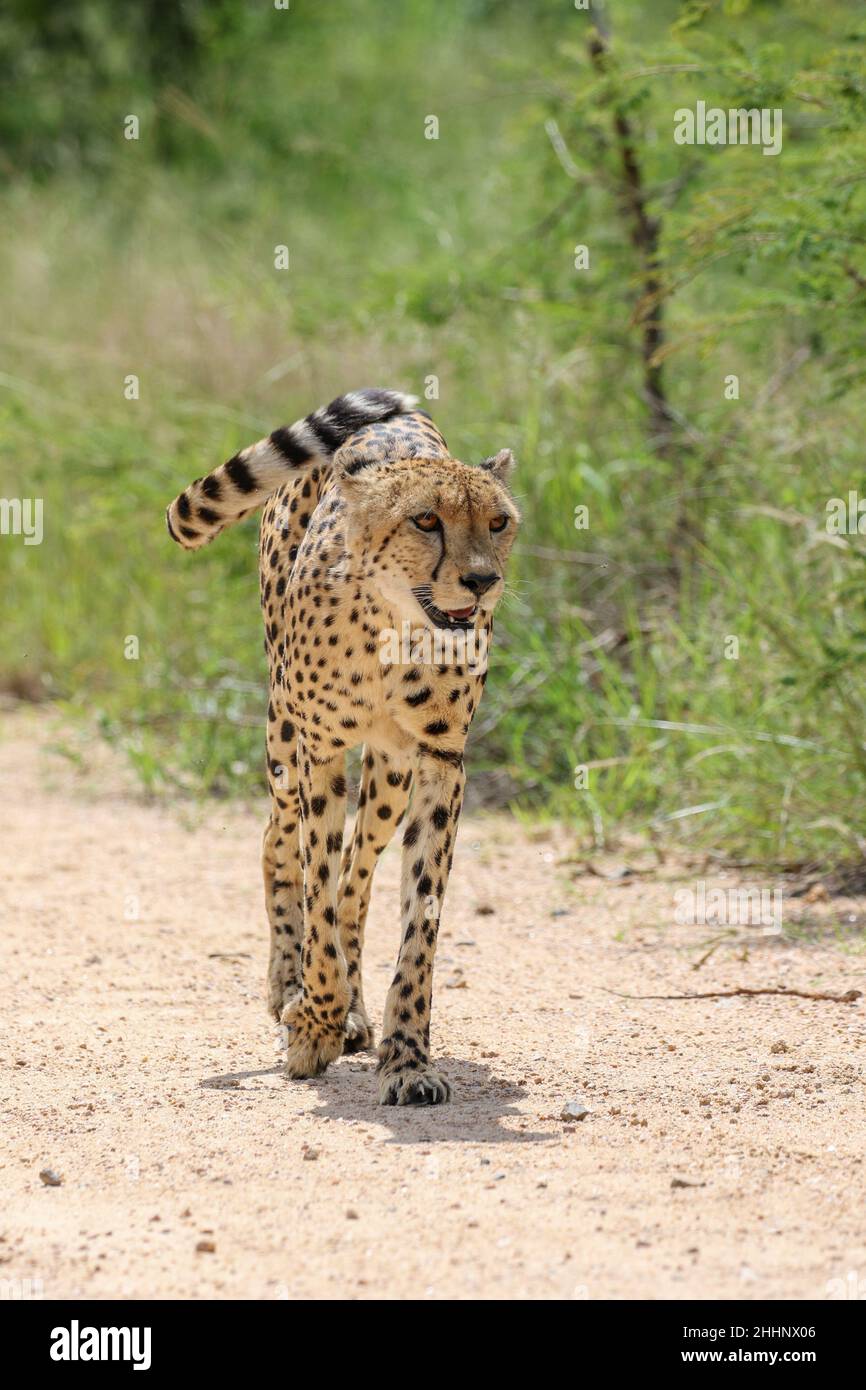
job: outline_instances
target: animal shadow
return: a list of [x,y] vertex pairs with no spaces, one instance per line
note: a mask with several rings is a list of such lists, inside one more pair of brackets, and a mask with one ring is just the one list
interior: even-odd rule
[[[550,1142],[551,1134],[503,1126],[504,1118],[522,1116],[515,1103],[527,1095],[523,1086],[495,1075],[487,1065],[451,1055],[436,1060],[452,1086],[452,1102],[435,1106],[379,1106],[374,1057],[370,1053],[341,1057],[320,1076],[301,1080],[288,1078],[282,1065],[205,1077],[198,1084],[205,1089],[225,1091],[241,1089],[241,1082],[267,1076],[282,1075],[288,1088],[310,1088],[318,1094],[319,1105],[308,1113],[314,1117],[382,1124],[391,1130],[391,1142],[403,1144],[455,1141],[474,1143],[499,1143]],[[243,1094],[248,1098],[251,1088],[243,1086]]]
[[550,1134],[503,1126],[502,1121],[509,1116],[522,1116],[515,1103],[526,1095],[525,1089],[512,1081],[496,1076],[487,1065],[454,1056],[436,1057],[436,1064],[452,1085],[452,1098],[449,1103],[433,1106],[379,1106],[374,1057],[370,1055],[343,1057],[321,1076],[299,1083],[316,1089],[321,1103],[311,1114],[319,1117],[382,1124],[391,1130],[391,1142],[403,1144],[455,1141],[478,1143],[550,1142]]

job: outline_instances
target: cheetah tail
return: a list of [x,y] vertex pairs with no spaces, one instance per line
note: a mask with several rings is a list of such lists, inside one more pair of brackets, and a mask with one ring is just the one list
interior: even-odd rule
[[281,427],[259,442],[244,449],[208,475],[191,483],[168,507],[165,518],[170,536],[186,549],[198,549],[216,537],[221,531],[258,509],[279,486],[302,473],[316,460],[329,459],[354,432],[367,425],[412,411],[417,399],[399,392],[377,389],[364,389],[341,396],[292,425]]

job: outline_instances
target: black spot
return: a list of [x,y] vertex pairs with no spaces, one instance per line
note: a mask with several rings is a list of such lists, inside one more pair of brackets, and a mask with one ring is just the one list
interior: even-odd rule
[[438,761],[446,762],[458,769],[463,768],[463,754],[454,750],[436,748],[428,744],[421,742],[419,746],[420,751],[425,755],[435,759]]
[[[431,689],[425,686],[413,694],[405,698],[405,702],[408,706],[417,707],[426,702],[430,697],[432,693]],[[431,733],[431,729],[429,726],[426,731]]]

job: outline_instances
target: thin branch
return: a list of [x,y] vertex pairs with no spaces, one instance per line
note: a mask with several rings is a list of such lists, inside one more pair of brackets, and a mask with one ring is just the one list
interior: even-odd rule
[[[640,328],[643,365],[643,394],[649,408],[654,446],[662,457],[670,453],[670,427],[675,424],[667,402],[660,353],[664,343],[662,289],[660,273],[660,221],[649,212],[648,197],[636,149],[636,137],[630,120],[621,107],[614,105],[613,121],[621,168],[621,195],[629,223],[631,240],[639,258],[641,269],[641,291],[635,316]],[[588,51],[593,68],[602,78],[608,75],[609,35],[598,12],[593,9],[594,28],[588,40]]]
[[783,987],[773,987],[759,988],[739,987],[728,991],[713,991],[679,994],[631,994],[605,989],[604,992],[626,999],[635,1000],[686,1000],[746,996],[769,995],[793,997],[815,1000],[824,1000],[842,1003],[853,1003],[862,996],[861,990],[851,989],[842,994],[805,991]]

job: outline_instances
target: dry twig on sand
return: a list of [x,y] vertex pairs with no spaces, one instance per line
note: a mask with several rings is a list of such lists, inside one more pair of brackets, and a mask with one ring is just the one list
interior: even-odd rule
[[816,1000],[825,1000],[843,1003],[852,1003],[861,997],[861,991],[852,988],[842,994],[807,991],[782,987],[767,987],[761,988],[739,987],[732,990],[698,992],[679,994],[628,994],[613,990],[604,991],[625,999],[638,1000],[687,1000],[744,996],[771,995],[793,997]]

